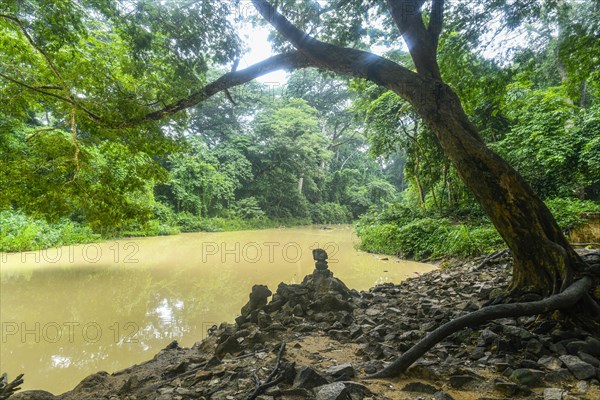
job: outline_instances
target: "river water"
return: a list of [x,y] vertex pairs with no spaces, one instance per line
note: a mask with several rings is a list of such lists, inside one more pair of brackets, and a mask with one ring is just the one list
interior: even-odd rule
[[362,290],[384,282],[397,282],[433,269],[431,265],[368,254],[354,249],[357,240],[351,226],[333,226],[329,229],[308,227],[215,233],[192,233],[163,237],[139,238],[13,254],[0,253],[0,317],[2,332],[0,344],[0,372],[7,372],[12,379],[19,373],[25,373],[25,388],[43,389],[58,394],[70,389],[88,375],[101,370],[113,372],[148,359],[174,339],[181,345],[189,346],[205,337],[208,328],[223,321],[232,322],[248,299],[253,284],[267,284],[274,292],[279,282],[298,283],[315,268],[310,249],[321,247],[328,251],[331,270],[351,288]]

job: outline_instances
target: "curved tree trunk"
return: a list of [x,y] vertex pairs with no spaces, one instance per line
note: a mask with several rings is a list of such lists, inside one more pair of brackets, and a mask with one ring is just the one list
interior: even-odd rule
[[391,90],[411,103],[421,117],[434,132],[443,150],[511,250],[513,257],[513,278],[511,289],[517,292],[532,292],[547,296],[560,291],[571,283],[575,272],[582,270],[584,263],[571,247],[547,207],[518,173],[503,159],[486,146],[480,136],[476,127],[469,121],[455,92],[443,82],[436,59],[437,45],[442,26],[444,0],[432,0],[432,13],[429,19],[429,24],[426,28],[420,10],[425,0],[387,0],[390,12],[409,49],[417,70],[415,73],[389,60],[364,51],[341,47],[319,41],[296,27],[264,0],[252,0],[259,13],[286,39],[315,66],[348,75],[368,79]]
[[574,272],[583,269],[583,262],[571,247],[547,207],[518,173],[502,158],[485,146],[474,127],[464,112],[457,96],[448,86],[439,82],[435,97],[416,105],[420,114],[435,133],[445,153],[451,160],[461,178],[474,195],[512,252],[513,258],[513,272],[512,289],[523,292],[533,292],[545,295],[558,292],[571,283]]

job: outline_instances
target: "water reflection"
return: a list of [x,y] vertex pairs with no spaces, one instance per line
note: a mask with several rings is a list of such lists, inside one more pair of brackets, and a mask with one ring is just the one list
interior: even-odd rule
[[137,239],[89,245],[65,247],[45,252],[1,255],[0,310],[2,333],[0,352],[0,369],[13,376],[21,372],[27,373],[24,388],[42,389],[57,393],[70,389],[86,376],[100,370],[115,371],[146,360],[175,338],[183,345],[189,346],[203,338],[209,327],[223,321],[232,321],[246,301],[253,284],[262,282],[274,290],[279,282],[296,283],[313,270],[312,247],[326,247],[331,257],[329,266],[351,288],[366,289],[377,283],[396,282],[431,269],[429,265],[393,259],[381,260],[375,256],[354,250],[355,239],[351,227],[343,226],[327,231],[315,227],[241,232],[184,234],[175,236]]

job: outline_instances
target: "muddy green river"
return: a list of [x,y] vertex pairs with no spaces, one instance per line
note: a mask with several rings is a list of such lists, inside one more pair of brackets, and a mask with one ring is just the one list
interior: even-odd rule
[[2,335],[0,345],[0,370],[13,378],[19,373],[25,373],[25,389],[42,389],[58,394],[73,388],[85,376],[101,370],[113,372],[148,359],[174,339],[188,347],[205,337],[208,328],[223,321],[232,322],[246,302],[253,283],[267,284],[274,292],[279,282],[298,283],[315,268],[310,249],[321,247],[329,251],[330,269],[350,287],[360,290],[385,282],[397,282],[433,269],[431,265],[378,256],[358,251],[354,247],[357,242],[351,226],[334,226],[330,229],[307,227],[219,233],[192,233],[173,236],[122,240],[13,254],[0,253],[0,318]]

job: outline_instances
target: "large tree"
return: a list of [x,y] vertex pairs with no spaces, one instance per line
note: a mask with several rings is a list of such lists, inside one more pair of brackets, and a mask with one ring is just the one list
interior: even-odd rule
[[[407,101],[434,133],[442,149],[510,248],[514,260],[512,288],[514,292],[533,292],[546,296],[563,292],[549,302],[527,308],[517,307],[517,314],[542,312],[578,301],[591,284],[587,277],[572,285],[576,275],[584,270],[585,264],[571,247],[548,209],[526,182],[508,163],[486,146],[476,127],[468,118],[455,91],[443,81],[437,59],[438,41],[443,28],[445,0],[409,0],[365,1],[341,0],[324,9],[312,1],[299,2],[297,12],[287,14],[297,20],[295,24],[265,0],[251,0],[257,11],[278,33],[275,43],[283,52],[247,68],[237,70],[241,50],[226,13],[226,3],[208,0],[187,2],[169,8],[169,2],[114,2],[99,0],[66,1],[30,0],[25,2],[7,1],[0,9],[1,44],[8,50],[2,57],[0,90],[8,99],[0,113],[42,111],[48,103],[54,105],[52,117],[70,123],[75,149],[78,123],[88,135],[99,134],[115,138],[115,132],[124,132],[128,142],[139,141],[140,132],[156,133],[156,129],[133,129],[142,125],[147,127],[192,107],[221,92],[231,97],[228,90],[274,70],[313,67],[356,78],[369,80],[395,93]],[[360,49],[355,37],[361,35],[361,16],[370,14],[370,8],[386,14],[396,33],[404,39],[416,71],[391,60]],[[196,90],[191,86],[205,84],[208,62],[220,64],[233,63],[232,71]],[[514,25],[520,16],[528,14],[527,7],[537,1],[512,3],[519,13],[509,15],[506,26]],[[499,1],[489,5],[511,10],[510,3]],[[511,307],[491,315],[498,317],[516,309]],[[166,126],[168,133],[176,132],[176,126]],[[457,321],[456,326],[474,321]],[[329,41],[319,40],[313,32]]]

